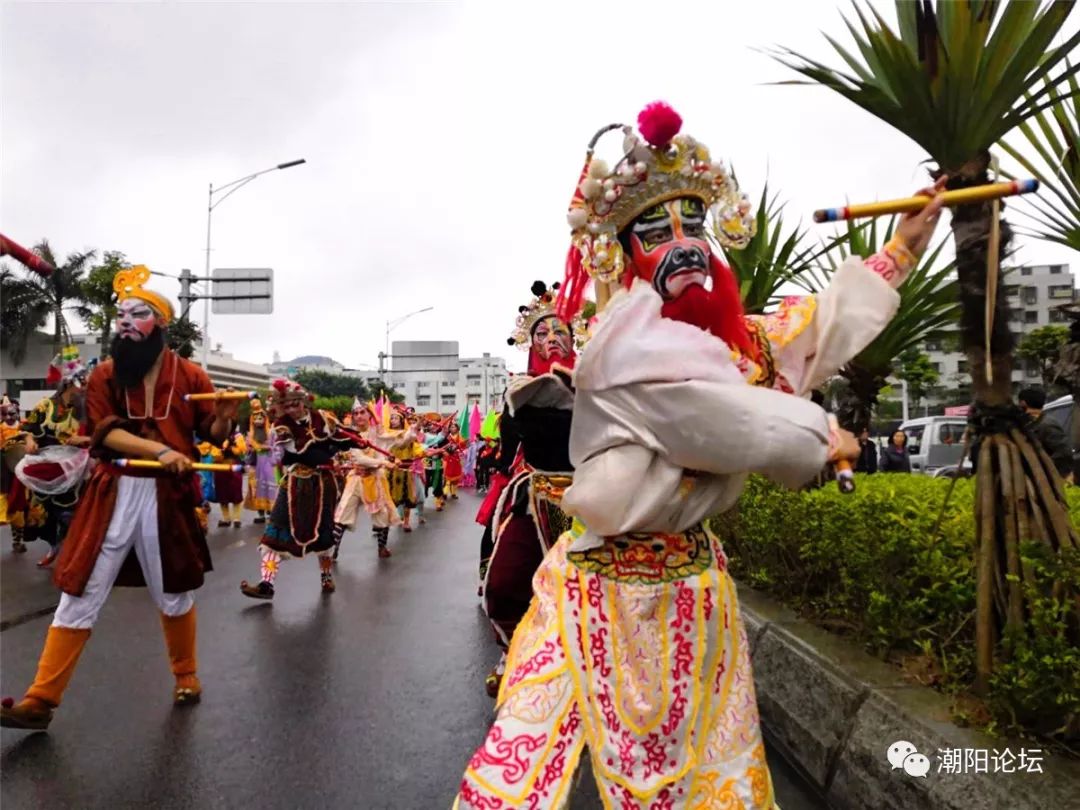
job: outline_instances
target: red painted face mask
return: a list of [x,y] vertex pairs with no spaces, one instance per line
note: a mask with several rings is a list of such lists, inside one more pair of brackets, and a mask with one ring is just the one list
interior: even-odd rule
[[753,357],[756,352],[745,323],[737,282],[731,270],[713,254],[705,237],[705,206],[699,199],[681,198],[657,205],[640,215],[629,228],[630,272],[625,276],[628,284],[636,277],[647,281],[664,301],[661,311],[664,317],[692,324],[716,336]]
[[142,300],[134,298],[128,298],[119,303],[117,309],[117,332],[123,338],[138,342],[146,340],[150,335],[157,324],[157,317],[153,309]]
[[576,357],[570,327],[552,315],[540,320],[533,329],[528,365],[528,373],[533,376],[549,372],[552,366],[556,364],[572,370]]

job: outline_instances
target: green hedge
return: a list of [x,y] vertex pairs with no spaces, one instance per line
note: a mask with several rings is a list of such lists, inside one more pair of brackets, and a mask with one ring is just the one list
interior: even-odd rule
[[[880,656],[901,663],[914,678],[957,696],[958,718],[1013,732],[1021,728],[1052,736],[1071,736],[1080,722],[1080,649],[1065,639],[1077,629],[1066,627],[1068,601],[1038,594],[1028,623],[1037,630],[1030,641],[1019,641],[1011,661],[998,663],[987,702],[973,701],[967,693],[974,675],[974,627],[973,480],[958,480],[935,537],[933,533],[950,481],[918,475],[857,476],[857,492],[843,496],[833,483],[817,490],[793,492],[752,476],[736,509],[711,521],[724,542],[733,575],[742,582],[767,591],[820,625],[855,637]],[[1058,560],[1042,553],[1041,547],[1031,543],[1021,550],[1045,584],[1055,577],[1068,583],[1072,595],[1080,594],[1080,555]],[[1080,525],[1080,488],[1070,488],[1068,497],[1074,525]]]

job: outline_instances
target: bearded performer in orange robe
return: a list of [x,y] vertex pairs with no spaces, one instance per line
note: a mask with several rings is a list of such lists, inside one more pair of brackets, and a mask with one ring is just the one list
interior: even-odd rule
[[[38,730],[48,728],[112,585],[146,585],[159,611],[175,684],[173,699],[176,706],[199,702],[202,689],[196,674],[196,616],[193,594],[211,568],[210,552],[194,511],[201,500],[198,480],[191,468],[195,434],[217,444],[232,434],[238,407],[237,400],[185,402],[185,394],[214,392],[206,372],[166,347],[165,332],[174,315],[168,299],[142,286],[150,277],[148,268],[137,266],[117,274],[113,286],[119,297],[117,331],[110,358],[97,366],[88,380],[86,402],[87,422],[92,454],[100,460],[85,486],[55,568],[54,581],[63,592],[46,638],[34,681],[19,704],[5,698],[0,715],[0,726]],[[123,458],[154,460],[162,465],[156,469],[121,467],[113,462]]]

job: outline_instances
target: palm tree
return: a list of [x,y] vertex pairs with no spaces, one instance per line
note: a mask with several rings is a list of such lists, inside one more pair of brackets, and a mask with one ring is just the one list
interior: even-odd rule
[[779,194],[774,194],[770,201],[768,184],[765,184],[757,210],[755,235],[744,249],[730,249],[718,243],[725,259],[738,280],[742,302],[747,314],[760,314],[780,300],[779,288],[810,271],[823,254],[846,241],[846,234],[840,234],[828,244],[809,246],[805,244],[808,231],[799,225],[785,232],[783,216],[784,204],[779,202]]
[[[856,9],[858,23],[846,22],[857,49],[854,54],[830,37],[829,42],[851,72],[835,69],[785,48],[775,56],[810,81],[832,89],[917,142],[936,164],[931,176],[946,175],[949,190],[989,183],[990,151],[1006,135],[1053,104],[1050,93],[1077,70],[1064,61],[1080,41],[1080,32],[1052,48],[1074,6],[1073,0],[1052,3],[988,0],[897,2],[898,31],[875,10]],[[1037,587],[1029,567],[1021,563],[1020,542],[1037,537],[1056,553],[1080,547],[1080,541],[1070,523],[1061,483],[1049,459],[1021,433],[1019,411],[1011,400],[1012,345],[1004,296],[996,296],[999,263],[1006,255],[1011,229],[999,220],[997,203],[978,203],[954,207],[951,222],[962,306],[961,337],[973,381],[973,428],[980,440],[976,489],[977,582],[976,631],[976,691],[988,693],[997,639],[1004,639],[1003,653],[1008,656],[1031,631],[1025,624],[1031,606],[1025,592]]]
[[1080,85],[1075,76],[1068,76],[1067,92],[1045,79],[1048,107],[1018,127],[1037,159],[1033,159],[1006,140],[1000,147],[1029,173],[1041,181],[1043,193],[1025,201],[1033,210],[1032,218],[1040,223],[1041,229],[1036,232],[1037,236],[1080,251]]
[[33,251],[54,267],[55,271],[46,277],[29,270],[18,276],[6,267],[0,274],[0,293],[3,327],[0,331],[15,363],[21,362],[25,357],[29,341],[34,333],[45,325],[49,317],[54,318],[53,352],[57,353],[72,340],[67,318],[70,312],[82,319],[88,318],[92,313],[85,303],[81,285],[86,266],[94,257],[96,251],[69,254],[63,264],[58,263],[47,240],[42,240]]
[[[876,338],[839,372],[848,384],[838,397],[836,412],[841,425],[858,435],[865,428],[869,428],[879,392],[896,370],[896,363],[902,354],[947,331],[959,321],[960,309],[954,263],[941,264],[940,257],[945,245],[944,240],[927,252],[900,287],[901,303],[896,315]],[[811,292],[821,290],[841,263],[851,255],[867,257],[876,253],[892,238],[895,219],[879,232],[877,219],[859,226],[848,220],[846,233],[833,239],[822,257],[822,267],[801,276],[796,282]]]

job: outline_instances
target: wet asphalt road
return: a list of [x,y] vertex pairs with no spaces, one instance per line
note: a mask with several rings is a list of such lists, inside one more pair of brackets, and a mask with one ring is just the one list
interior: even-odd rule
[[[391,530],[392,559],[379,561],[368,530],[347,534],[336,573],[337,593],[323,597],[315,559],[285,563],[273,603],[255,602],[239,594],[238,581],[258,579],[257,527],[211,530],[215,569],[199,593],[199,669],[205,692],[201,705],[177,711],[171,705],[171,678],[156,611],[143,589],[114,589],[48,734],[0,731],[0,799],[5,810],[32,808],[275,809],[398,808],[424,810],[449,807],[468,758],[485,734],[493,706],[483,689],[483,678],[498,656],[474,591],[480,527],[471,521],[479,501],[466,493],[410,535]],[[27,555],[12,556],[7,529],[1,533],[4,629],[0,636],[0,694],[20,696],[32,677],[50,616],[27,618],[56,600],[44,574],[33,566],[46,547],[38,542]],[[805,793],[785,764],[769,756],[779,803],[786,810],[804,810],[823,806]],[[595,810],[602,806],[586,772],[570,804],[573,810]]]

